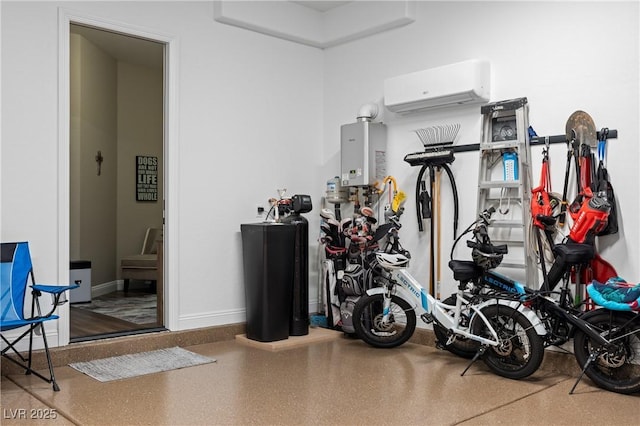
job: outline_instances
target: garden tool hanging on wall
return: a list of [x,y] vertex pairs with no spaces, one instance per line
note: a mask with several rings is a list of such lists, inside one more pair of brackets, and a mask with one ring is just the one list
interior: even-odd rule
[[[458,216],[459,209],[457,189],[454,176],[449,166],[454,160],[452,145],[460,128],[460,124],[436,126],[414,130],[425,147],[425,151],[408,154],[403,159],[413,167],[421,166],[416,183],[416,213],[420,233],[424,230],[423,219],[430,219],[430,268],[429,287],[431,295],[436,296],[436,265],[440,266],[440,237],[436,248],[436,234],[440,235],[441,220],[440,215],[440,192],[441,173],[443,169],[449,178],[453,192],[454,204],[454,217],[453,224],[454,240],[457,236]],[[429,170],[429,189],[427,190],[425,179],[426,170]],[[436,221],[438,229],[436,233]]]
[[[589,209],[587,205],[593,196],[592,189],[595,179],[595,165],[592,150],[598,148],[598,133],[593,119],[585,111],[576,111],[569,118],[566,124],[566,137],[571,146],[576,172],[576,187],[577,193],[575,199],[567,208],[574,223],[571,229],[570,240],[581,242],[586,237],[583,233],[592,232],[592,227],[576,226],[579,217],[586,212],[591,213],[589,217],[600,214]],[[605,282],[610,278],[617,275],[616,269],[596,252],[595,258],[591,261],[589,270],[583,270],[579,281],[583,283],[590,282],[593,278],[600,282]],[[568,161],[565,177],[565,190],[563,196],[563,203],[567,203],[567,192],[571,161]],[[603,129],[604,135],[600,134],[600,139],[608,137]],[[602,227],[597,229],[602,232]]]
[[[541,171],[540,184],[531,190],[532,194],[530,208],[532,219],[531,228],[535,235],[539,261],[543,274],[543,278],[547,276],[546,262],[553,263],[553,257],[552,249],[557,228],[557,216],[554,214],[561,203],[558,196],[552,193],[550,171],[549,148],[548,139],[542,152],[543,156]],[[546,237],[543,241],[541,232]]]
[[598,151],[598,167],[596,173],[595,180],[592,185],[593,192],[604,192],[610,205],[611,209],[608,218],[607,224],[604,229],[597,234],[598,236],[615,234],[618,233],[618,215],[616,201],[614,192],[606,165],[605,156],[606,158],[606,142],[609,135],[609,128],[602,128],[599,134]]
[[[591,186],[594,172],[591,149],[597,147],[597,137],[595,124],[590,115],[583,111],[576,111],[568,119],[566,125],[566,137],[569,144],[568,150],[572,153],[575,166],[576,188],[576,195],[572,203],[568,205],[568,182],[570,173],[571,161],[567,160],[567,169],[565,175],[563,202],[573,219],[579,210],[584,198],[584,189]],[[564,224],[564,218],[562,214],[566,210],[561,210],[561,223]]]

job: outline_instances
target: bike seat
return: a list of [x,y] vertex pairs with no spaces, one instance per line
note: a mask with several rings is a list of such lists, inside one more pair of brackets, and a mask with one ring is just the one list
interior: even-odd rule
[[455,281],[467,282],[476,278],[480,277],[483,273],[483,269],[477,265],[472,261],[451,260],[448,264],[449,268],[453,271]]
[[595,256],[595,250],[593,245],[587,244],[570,243],[568,244],[559,244],[553,248],[553,252],[556,258],[565,265],[576,265],[589,263]]

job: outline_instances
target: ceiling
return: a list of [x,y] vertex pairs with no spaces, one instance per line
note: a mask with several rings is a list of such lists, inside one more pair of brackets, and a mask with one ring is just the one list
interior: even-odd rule
[[376,1],[281,1],[247,2],[232,0],[213,1],[213,19],[217,22],[322,49],[335,46],[410,24],[415,21],[415,0]]
[[[164,44],[149,40],[86,26],[71,24],[71,33],[81,35],[119,61],[158,69],[162,69],[164,62]],[[317,11],[318,17],[324,17],[325,12],[350,4],[371,8],[377,2],[337,1],[315,1],[302,0],[289,2]],[[389,22],[371,24],[371,28],[363,28],[349,21],[351,25],[364,35],[374,32],[377,25],[384,29],[390,28]],[[407,17],[403,16],[399,18],[391,14],[384,18],[400,20],[402,25],[406,24]],[[322,40],[311,44],[317,47],[332,44]],[[347,35],[341,34],[342,42],[353,39],[345,29]],[[371,9],[366,9],[372,22],[376,21]],[[339,15],[350,16],[345,7],[344,13]],[[272,35],[269,28],[262,32]],[[287,32],[283,28],[279,28],[277,32]],[[295,36],[292,41],[300,42]],[[367,7],[365,3],[372,3]],[[400,5],[404,2],[398,2]]]
[[[72,24],[71,27],[71,33],[81,35],[107,53],[119,61],[154,68],[162,68],[163,64],[163,44],[113,32],[90,27]],[[292,1],[292,3],[307,7],[318,12],[325,12],[352,2],[353,1],[313,1],[303,0],[301,1]]]

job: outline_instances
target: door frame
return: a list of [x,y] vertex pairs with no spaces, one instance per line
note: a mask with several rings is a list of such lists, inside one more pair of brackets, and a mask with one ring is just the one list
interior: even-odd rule
[[[178,327],[178,289],[168,284],[178,282],[178,221],[173,219],[172,212],[177,215],[179,203],[178,198],[178,140],[177,89],[179,48],[177,37],[146,28],[93,16],[59,7],[58,32],[58,53],[59,59],[58,68],[58,195],[58,282],[69,282],[70,235],[70,160],[70,24],[79,24],[151,40],[165,44],[164,67],[164,132],[163,151],[164,173],[163,215],[164,227],[163,289],[164,299],[164,328],[175,331]],[[58,324],[58,346],[69,345],[70,335],[69,305],[65,304],[61,308],[61,315]]]

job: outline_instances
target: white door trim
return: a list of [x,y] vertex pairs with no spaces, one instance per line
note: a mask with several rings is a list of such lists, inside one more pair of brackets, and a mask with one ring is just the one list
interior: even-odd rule
[[[59,105],[58,113],[58,281],[63,283],[69,280],[69,232],[70,168],[69,161],[70,137],[69,133],[70,119],[70,24],[81,24],[148,39],[165,44],[164,113],[164,137],[163,152],[165,172],[164,177],[164,218],[165,222],[164,243],[164,324],[168,330],[178,330],[179,289],[168,283],[177,283],[179,259],[178,240],[178,219],[173,217],[177,215],[179,205],[178,180],[178,123],[177,92],[179,48],[177,37],[146,28],[93,16],[59,7],[58,26],[59,71],[58,92]],[[69,307],[66,303],[60,309],[61,318],[58,322],[58,346],[69,345]],[[171,258],[171,264],[165,260]]]

